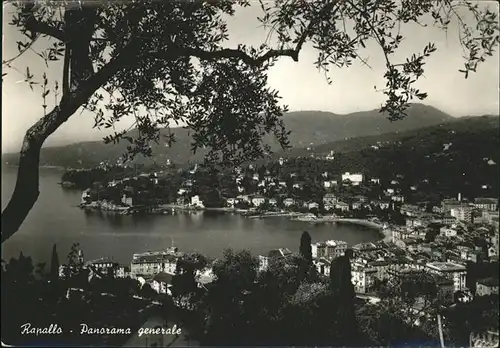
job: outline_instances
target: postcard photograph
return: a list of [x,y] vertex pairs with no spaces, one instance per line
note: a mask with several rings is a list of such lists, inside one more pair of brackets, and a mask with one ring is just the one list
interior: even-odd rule
[[2,36],[1,343],[7,347],[192,347],[207,346],[454,347],[492,348],[499,346],[499,280],[500,42],[499,1],[443,0],[3,0]]

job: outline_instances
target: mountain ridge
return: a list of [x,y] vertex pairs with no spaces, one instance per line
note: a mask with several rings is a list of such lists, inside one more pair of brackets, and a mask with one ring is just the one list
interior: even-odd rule
[[[293,111],[285,114],[282,118],[287,130],[291,131],[289,138],[291,148],[304,148],[352,138],[398,132],[455,121],[457,119],[433,107],[422,104],[412,104],[408,110],[408,117],[400,121],[391,122],[378,109],[345,114],[335,114],[330,112],[309,110],[305,111]],[[127,142],[122,142],[118,144],[105,144],[101,141],[87,141],[62,146],[44,147],[41,153],[40,164],[67,167],[85,167],[94,166],[104,161],[116,161],[126,150]],[[173,128],[169,130],[162,130],[161,134],[165,135],[170,132],[175,134],[176,142],[170,147],[166,147],[165,144],[153,145],[154,156],[151,160],[138,158],[137,163],[154,161],[164,163],[169,159],[175,163],[185,163],[201,160],[207,151],[202,149],[195,154],[191,152],[191,137],[189,128]],[[262,141],[270,146],[273,152],[282,150],[272,135],[266,135]],[[18,154],[6,154],[2,156],[3,162],[16,163]]]

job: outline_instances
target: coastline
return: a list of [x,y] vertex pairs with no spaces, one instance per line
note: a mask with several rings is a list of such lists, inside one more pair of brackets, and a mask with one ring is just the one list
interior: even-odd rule
[[339,217],[333,218],[330,216],[319,217],[313,220],[306,219],[311,213],[289,212],[271,212],[257,213],[251,209],[242,209],[226,207],[203,207],[205,208],[187,206],[175,204],[168,204],[151,207],[129,207],[119,206],[105,202],[90,204],[79,204],[80,209],[112,212],[123,215],[133,215],[135,211],[140,213],[141,209],[149,214],[172,214],[176,211],[189,212],[203,212],[203,211],[240,214],[250,219],[257,219],[277,217],[283,217],[287,218],[291,221],[317,223],[345,223],[363,226],[378,231],[384,240],[389,240],[391,236],[388,225],[372,221],[367,219],[347,218]]
[[379,224],[369,220],[365,219],[344,218],[340,218],[336,222],[355,224],[359,225],[378,230],[382,237],[383,235],[383,240],[386,241],[390,240],[392,238],[389,226]]

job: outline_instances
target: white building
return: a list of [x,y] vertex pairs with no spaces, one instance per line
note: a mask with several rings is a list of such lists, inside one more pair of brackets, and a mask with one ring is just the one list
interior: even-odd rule
[[494,198],[476,198],[474,202],[474,207],[485,210],[490,211],[494,211],[497,209],[498,203],[498,199]]
[[227,198],[226,200],[226,204],[230,207],[233,208],[237,201],[235,198]]
[[288,198],[284,199],[283,203],[285,207],[289,207],[295,204],[295,200],[292,198]]
[[328,240],[328,241],[316,243],[311,244],[311,250],[313,259],[322,259],[331,260],[337,257],[344,255],[347,249],[347,244],[345,241],[333,240]]
[[129,207],[133,206],[133,198],[131,197],[129,197],[124,194],[123,195],[121,201],[122,204],[126,206],[131,206]]
[[330,262],[327,261],[329,260],[323,259],[317,259],[313,261],[313,263],[319,273],[325,276],[329,276],[330,274]]
[[431,273],[437,274],[446,278],[453,280],[454,284],[454,291],[460,291],[466,289],[466,273],[467,275],[466,267],[462,265],[450,262],[433,262],[426,265],[426,269]]
[[240,202],[251,203],[251,201],[248,195],[239,195],[238,197],[237,195],[237,200]]
[[472,222],[472,207],[464,206],[459,206],[461,207],[457,207],[451,208],[450,212],[451,216],[456,218],[457,220],[465,222]]
[[172,248],[168,250],[155,252],[149,252],[134,254],[130,269],[132,278],[137,278],[140,276],[153,276],[161,272],[164,272],[170,274],[174,274],[177,266],[177,261],[182,255],[182,253],[178,253],[177,248]]
[[265,203],[265,197],[256,195],[258,196],[256,196],[252,197],[251,201],[252,205],[253,205],[257,207]]
[[204,208],[204,205],[202,199],[201,201],[198,195],[194,195],[196,196],[191,197],[191,206],[198,208]]
[[289,249],[285,248],[278,248],[280,249],[275,249],[271,250],[268,254],[268,256],[265,256],[259,255],[259,271],[264,271],[268,269],[269,265],[269,263],[273,261],[284,260],[286,261],[288,258],[292,256],[292,252]]
[[156,275],[155,275],[150,284],[152,289],[159,294],[166,294],[171,296],[172,281],[173,277],[172,274],[170,274],[163,272],[161,272]]
[[350,174],[349,172],[345,172],[347,173],[342,174],[342,182],[349,181],[354,185],[359,185],[363,180],[363,175],[361,174]]
[[374,268],[370,267],[366,264],[356,262],[352,266],[351,274],[352,276],[352,281],[356,293],[365,293],[369,291],[373,287],[376,277],[378,271]]
[[338,198],[332,193],[328,193],[323,196],[323,201],[324,205],[333,205],[338,202]]
[[350,209],[350,208],[349,204],[342,202],[338,202],[335,204],[335,208],[341,210],[342,212],[349,211]]
[[457,235],[457,230],[453,229],[454,228],[441,227],[440,230],[440,235],[446,237],[456,237]]
[[87,190],[83,191],[81,198],[81,204],[85,204],[90,203],[91,197],[90,189],[85,189]]
[[319,209],[319,204],[315,202],[310,202],[312,203],[308,203],[308,209]]

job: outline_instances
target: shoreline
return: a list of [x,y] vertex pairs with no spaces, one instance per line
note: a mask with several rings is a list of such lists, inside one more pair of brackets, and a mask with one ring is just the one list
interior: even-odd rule
[[[388,225],[375,222],[367,219],[347,218],[340,217],[332,219],[331,216],[320,217],[315,220],[300,220],[300,218],[310,215],[310,213],[290,212],[266,212],[254,215],[252,209],[242,209],[226,207],[206,207],[202,208],[198,207],[192,207],[174,204],[166,204],[153,207],[147,207],[145,213],[154,215],[159,214],[173,214],[176,210],[184,212],[200,212],[207,211],[227,213],[236,213],[241,215],[250,219],[259,219],[277,217],[282,217],[287,218],[291,221],[315,223],[344,223],[362,226],[378,231],[383,238],[383,240],[387,240],[391,238],[391,234],[388,230]],[[127,207],[100,203],[102,204],[78,204],[80,208],[85,210],[104,211],[112,213],[116,213],[122,215],[134,215],[134,211],[139,212],[142,207]]]
[[367,227],[372,229],[376,229],[383,238],[382,240],[387,241],[391,239],[392,237],[391,233],[389,229],[390,226],[382,225],[376,223],[368,220],[362,219],[344,218],[340,218],[337,222],[353,224],[355,224]]

